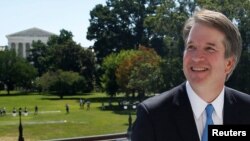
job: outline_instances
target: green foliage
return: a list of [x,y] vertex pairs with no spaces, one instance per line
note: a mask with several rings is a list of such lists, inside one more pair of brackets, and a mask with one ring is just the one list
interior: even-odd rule
[[159,69],[159,67],[157,67],[149,63],[141,63],[140,65],[136,66],[135,65],[132,71],[131,72],[131,76],[130,74],[128,85],[127,84],[128,89],[130,89],[138,91],[140,93],[144,94],[144,92],[154,92],[156,91],[158,87],[157,82],[158,84],[160,79],[159,76],[161,75]]
[[184,75],[182,71],[182,59],[181,57],[177,58],[178,57],[174,58],[170,58],[166,59],[165,60],[161,62],[161,66],[160,66],[162,74],[162,78],[164,83],[158,88],[159,92],[162,92],[170,89],[176,86],[185,81],[185,79]]
[[9,91],[14,88],[14,85],[17,86],[23,87],[25,89],[30,89],[32,80],[35,78],[37,72],[35,68],[31,65],[23,58],[18,57],[13,50],[6,50],[0,52],[0,65],[1,63],[0,72],[0,82],[6,85],[8,94],[9,94]]
[[250,60],[250,55],[248,51],[243,51],[242,54],[241,59],[239,63],[237,68],[236,69],[233,73],[229,80],[228,80],[226,84],[231,87],[244,92],[249,93],[250,91],[250,86],[248,82],[250,77],[250,68],[249,64]]
[[55,71],[60,69],[65,71],[69,71],[78,72],[81,76],[85,78],[85,91],[89,92],[93,90],[94,86],[93,87],[95,68],[95,57],[93,52],[89,49],[84,48],[74,42],[72,38],[73,38],[73,34],[69,31],[62,29],[59,36],[55,35],[51,36],[48,41],[46,45],[41,42],[42,41],[33,42],[33,49],[29,50],[31,51],[31,55],[28,57],[29,61],[33,63],[35,67],[39,70],[39,77],[43,74],[48,71]]
[[150,43],[151,47],[155,49],[159,55],[160,55],[164,58],[171,57],[177,57],[181,56],[183,49],[184,45],[182,37],[182,30],[184,23],[190,14],[193,13],[195,3],[191,1],[162,1],[160,5],[156,8],[155,12],[150,14],[147,17],[144,21],[145,26],[148,31],[149,31]]
[[161,59],[154,50],[141,46],[137,52],[136,50],[134,56],[128,56],[121,62],[120,63],[116,70],[116,80],[123,92],[127,92],[125,93],[132,92],[138,92],[140,98],[144,98],[145,91],[146,92],[150,92],[154,91],[151,86],[151,84],[155,82],[157,80],[159,72],[159,67]]
[[22,87],[27,89],[31,89],[33,87],[32,84],[32,83],[35,78],[37,74],[37,70],[29,63],[25,60],[20,58],[18,60],[12,67],[13,70],[18,70],[18,72],[13,72],[12,77],[14,77],[17,86]]
[[118,54],[113,53],[108,56],[104,58],[104,60],[102,64],[102,68],[104,72],[101,78],[102,84],[102,86],[107,93],[108,94],[112,97],[115,96],[119,89],[119,86],[118,86],[115,73],[117,68],[122,61],[126,58],[133,56],[135,53],[136,55],[136,51],[132,50],[123,50]]
[[106,5],[97,5],[90,13],[91,18],[90,21],[90,25],[88,29],[87,35],[87,39],[91,40],[95,40],[93,48],[96,53],[97,60],[99,63],[102,62],[103,58],[112,53],[116,53],[124,49],[126,50],[135,48],[140,44],[147,44],[148,37],[147,37],[145,28],[144,27],[143,22],[148,13],[147,11],[151,2],[147,0],[107,0]]
[[73,94],[74,94],[77,92],[82,90],[83,92],[86,88],[86,83],[85,79],[75,72],[58,70],[59,71],[54,72],[50,71],[41,76],[36,82],[36,85],[40,87],[43,91],[47,91],[56,92],[56,94],[60,96],[60,98],[63,98],[64,95]]
[[79,72],[79,74],[85,78],[87,82],[86,86],[88,86],[86,90],[89,92],[94,89],[93,88],[94,75],[95,69],[94,70],[95,64],[93,51],[83,48],[79,45],[75,43],[72,39],[73,36],[72,33],[65,30],[61,30],[61,32],[59,36],[55,36],[53,39],[48,41],[48,45],[50,46],[49,54],[50,54],[51,69],[54,70],[61,69],[65,71],[70,71]]
[[54,82],[53,76],[52,78],[49,72],[46,72],[48,73],[44,73],[41,77],[38,77],[35,81],[35,86],[41,91],[49,91],[49,89],[52,82],[52,84],[54,83],[53,80]]
[[102,70],[103,68],[104,72],[101,78],[101,83],[102,87],[105,91],[108,94],[112,97],[115,96],[115,95],[118,90],[118,86],[116,82],[115,71],[117,64],[116,62],[117,54],[110,54],[109,56],[105,57],[102,65]]
[[93,90],[94,88],[94,84],[96,80],[95,81],[96,65],[95,56],[93,52],[89,49],[81,48],[80,53],[79,59],[80,61],[79,65],[80,67],[79,74],[85,78],[86,80],[86,87],[84,88],[87,88],[83,91],[88,92],[89,92]]
[[28,57],[27,58],[28,61],[33,64],[33,66],[37,69],[38,73],[38,76],[40,76],[44,73],[48,71],[49,65],[48,67],[49,62],[48,57],[48,48],[49,50],[48,46],[43,43],[39,40],[35,42],[34,40],[32,43],[32,48],[29,50],[28,51],[30,52]]

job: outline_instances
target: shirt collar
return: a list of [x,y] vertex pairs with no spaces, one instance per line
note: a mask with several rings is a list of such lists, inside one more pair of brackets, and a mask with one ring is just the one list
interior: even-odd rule
[[[206,107],[208,103],[206,102],[197,95],[193,90],[190,85],[188,81],[186,83],[186,88],[189,100],[190,100],[191,106],[193,110],[196,119],[197,119],[201,116]],[[215,110],[215,114],[220,118],[222,119],[223,112],[224,98],[224,86],[218,97],[211,103],[213,106]]]

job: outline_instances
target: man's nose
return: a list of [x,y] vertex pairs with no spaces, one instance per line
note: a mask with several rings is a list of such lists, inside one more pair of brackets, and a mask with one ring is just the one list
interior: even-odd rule
[[205,56],[204,52],[201,50],[195,50],[192,55],[192,60],[195,62],[203,61]]

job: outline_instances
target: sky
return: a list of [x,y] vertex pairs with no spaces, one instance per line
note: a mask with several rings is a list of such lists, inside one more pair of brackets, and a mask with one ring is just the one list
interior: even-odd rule
[[89,27],[90,11],[98,4],[105,4],[105,0],[0,0],[0,46],[4,46],[8,44],[8,39],[7,41],[6,35],[7,35],[28,29],[34,27],[42,29],[59,35],[62,28],[68,31],[71,31],[73,35],[73,39],[76,43],[80,43],[82,47],[87,47],[92,46],[94,42],[86,39],[87,29]]

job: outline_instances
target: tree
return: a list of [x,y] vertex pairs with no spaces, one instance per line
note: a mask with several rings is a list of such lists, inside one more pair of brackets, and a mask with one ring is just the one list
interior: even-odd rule
[[69,31],[62,29],[59,36],[55,35],[51,36],[47,43],[48,44],[49,52],[48,51],[50,65],[50,69],[55,69],[53,70],[60,69],[67,71],[74,71],[76,72],[80,70],[79,65],[79,55],[81,48],[81,46],[76,44],[73,40],[73,34]]
[[93,86],[95,67],[95,58],[93,53],[91,50],[83,48],[78,44],[75,43],[72,38],[73,36],[71,32],[65,30],[61,30],[59,36],[54,36],[48,41],[48,45],[50,48],[49,52],[51,65],[50,66],[52,70],[56,70],[61,69],[65,71],[70,71],[77,72],[86,79],[87,83],[85,86],[87,92],[90,92],[95,87]]
[[28,89],[31,87],[32,80],[35,78],[37,72],[35,68],[31,65],[23,58],[16,56],[15,52],[12,50],[6,50],[0,52],[0,65],[1,63],[0,72],[0,82],[6,85],[7,87],[7,91],[8,95],[11,89],[14,89],[15,84],[17,86],[19,86]]
[[33,63],[35,67],[39,70],[39,77],[43,74],[48,71],[55,71],[60,69],[66,71],[70,71],[77,72],[86,79],[87,84],[86,82],[85,88],[86,92],[90,92],[95,87],[93,86],[95,67],[95,56],[93,52],[89,49],[84,48],[79,45],[81,44],[76,44],[73,40],[73,34],[69,31],[63,29],[60,31],[60,35],[52,35],[49,39],[46,45],[42,43],[40,42],[42,41],[33,42],[33,48],[29,51],[31,51],[31,55],[28,57],[29,61]]
[[112,97],[116,95],[120,88],[118,84],[117,83],[116,77],[115,73],[117,68],[122,61],[127,58],[132,56],[137,52],[133,50],[123,50],[119,53],[112,53],[106,57],[105,57],[103,62],[102,65],[102,69],[104,72],[102,75],[101,80],[102,88],[104,88],[105,92]]
[[151,0],[107,0],[106,4],[105,6],[101,5],[97,5],[90,13],[91,18],[90,21],[90,25],[88,29],[87,35],[87,39],[91,40],[95,40],[93,48],[95,51],[98,63],[101,63],[104,57],[105,57],[111,53],[117,53],[122,50],[134,49],[138,47],[140,43],[142,45],[147,45],[148,39],[144,26],[143,22],[148,13],[147,11],[153,11],[151,7]]
[[174,58],[167,58],[162,61],[160,65],[161,72],[163,81],[164,83],[158,87],[158,89],[160,93],[170,89],[176,86],[185,81],[185,78],[182,69],[182,58],[180,57],[176,57]]
[[151,88],[151,84],[157,80],[157,74],[159,74],[159,67],[161,60],[161,59],[153,49],[146,48],[142,46],[141,46],[137,52],[132,56],[130,56],[124,59],[119,65],[116,70],[116,74],[117,82],[123,91],[127,93],[131,93],[138,92],[140,100],[144,99],[145,92],[150,92],[154,91]]
[[44,73],[47,72],[49,67],[48,52],[49,49],[47,45],[43,43],[39,40],[37,41],[33,41],[32,44],[32,48],[28,51],[30,52],[28,57],[27,58],[28,61],[32,64],[33,64],[34,67],[37,68],[38,74],[38,76],[40,76]]
[[7,88],[7,92],[9,95],[9,91],[14,88],[14,81],[15,81],[13,77],[12,76],[12,71],[10,71],[14,63],[17,61],[15,52],[13,51],[1,51],[0,54],[0,65],[1,63],[0,72],[0,81],[4,84],[5,84]]
[[150,46],[156,50],[158,54],[162,56],[163,58],[176,57],[180,57],[182,54],[184,48],[184,44],[182,36],[182,29],[185,22],[190,15],[194,12],[196,5],[196,1],[177,0],[179,1],[161,1],[160,5],[158,5],[154,13],[149,14],[144,21],[145,27],[148,31],[149,36],[150,40]]
[[62,100],[63,96],[70,94],[74,94],[79,91],[83,90],[84,86],[86,83],[85,79],[77,73],[76,72],[68,71],[56,70],[58,71],[54,72],[50,71],[42,75],[36,82],[37,85],[40,86],[43,91],[46,91],[55,92],[57,96],[58,94]]
[[102,69],[104,72],[101,77],[101,83],[102,87],[106,93],[112,97],[114,97],[116,94],[119,88],[118,84],[116,83],[115,70],[117,66],[117,65],[116,61],[117,63],[116,57],[117,59],[117,54],[111,53],[111,54],[104,58],[104,60],[102,64]]
[[95,54],[91,51],[93,50],[89,49],[81,48],[80,53],[79,59],[80,61],[80,69],[79,74],[85,78],[86,80],[86,84],[84,88],[85,88],[84,92],[89,92],[93,90],[94,89],[94,85],[98,85],[94,82],[96,81],[95,79],[96,67]]
[[34,80],[37,75],[37,71],[31,64],[27,62],[27,60],[19,58],[18,57],[18,61],[17,62],[13,64],[12,69],[17,71],[13,71],[12,76],[15,80],[15,84],[18,86],[28,90],[32,89],[33,85],[34,84],[32,84]]
[[242,53],[241,60],[236,69],[233,73],[229,80],[227,81],[226,85],[230,87],[232,87],[238,90],[248,93],[250,92],[250,87],[249,83],[245,83],[249,81],[250,81],[250,71],[249,73],[250,68],[249,64],[250,60],[250,53],[246,51],[243,51]]
[[[122,50],[137,49],[140,44],[148,46],[153,49],[166,60],[175,60],[182,61],[178,59],[182,54],[184,43],[182,37],[182,28],[186,19],[193,13],[197,5],[196,1],[185,1],[181,0],[175,1],[161,1],[141,0],[137,1],[133,0],[108,0],[106,5],[97,5],[90,13],[91,17],[87,37],[90,40],[95,40],[95,43],[93,47],[97,56],[98,63],[102,62],[103,58],[113,52],[118,53]],[[174,84],[178,82],[172,79],[170,82],[164,78],[165,83]],[[170,71],[181,72],[177,70],[167,70],[169,73]],[[171,78],[180,77],[179,73],[175,73],[178,75]],[[127,83],[126,79],[130,78],[124,78],[124,83]],[[160,66],[165,66],[168,64],[163,64]],[[170,61],[161,61],[165,63]],[[116,83],[109,83],[112,84],[113,85]],[[124,84],[119,86],[125,86]],[[115,79],[114,75],[112,78]]]

